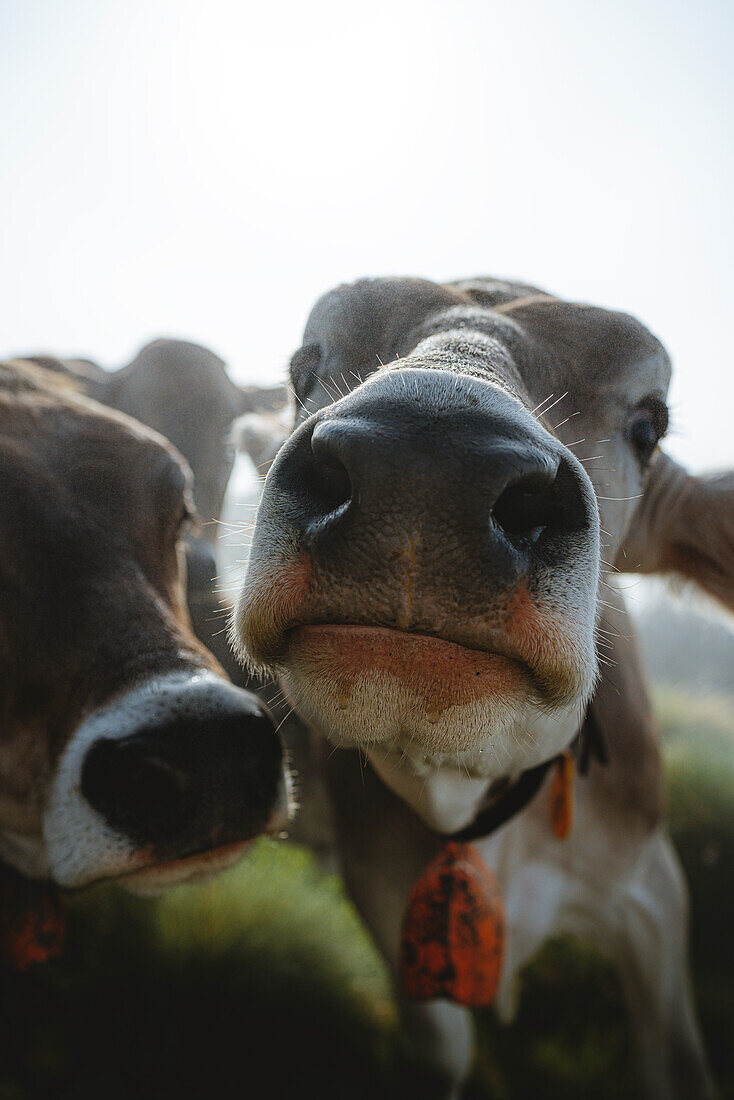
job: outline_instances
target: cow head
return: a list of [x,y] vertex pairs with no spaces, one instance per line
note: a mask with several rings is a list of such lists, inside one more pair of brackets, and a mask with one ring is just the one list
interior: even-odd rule
[[236,418],[247,413],[277,410],[287,401],[285,387],[239,387],[228,376],[224,362],[212,351],[199,345],[175,339],[159,339],[142,348],[131,363],[107,377],[94,393],[95,397],[145,423],[170,440],[186,459],[194,476],[194,496],[198,512],[204,522],[204,533],[212,544],[217,538],[216,525],[210,522],[220,517],[234,458],[231,428]]
[[227,683],[217,662],[192,634],[183,595],[185,582],[181,538],[191,513],[190,473],[179,454],[162,437],[133,420],[82,397],[36,366],[11,362],[0,370],[0,856],[23,872],[71,887],[118,875],[141,887],[161,887],[222,867],[238,857],[250,839],[263,830],[282,827],[287,815],[288,793],[280,743],[269,716],[253,696]]
[[232,638],[253,665],[277,672],[298,712],[337,744],[361,746],[374,759],[449,764],[475,776],[501,781],[555,755],[573,739],[597,678],[597,619],[604,577],[619,550],[667,422],[668,355],[655,337],[633,317],[553,298],[529,287],[479,280],[446,286],[413,279],[377,279],[338,288],[318,301],[307,323],[303,346],[291,360],[291,379],[300,409],[294,431],[279,453],[265,482],[244,586],[233,622]]
[[[192,491],[200,523],[186,532],[187,601],[195,632],[217,656],[232,677],[240,678],[241,670],[234,662],[219,624],[222,608],[215,588],[219,572],[216,551],[222,507],[238,441],[248,438],[247,448],[257,466],[274,455],[286,433],[277,421],[288,401],[286,386],[238,386],[230,379],[223,361],[211,349],[185,341],[160,338],[144,346],[130,363],[115,372],[108,372],[88,360],[59,358],[48,354],[28,356],[23,359],[77,382],[87,396],[134,417],[171,441],[187,462],[194,476]],[[267,425],[266,434],[272,441],[256,442],[263,434],[260,424]],[[272,440],[274,432],[280,432],[275,446]]]

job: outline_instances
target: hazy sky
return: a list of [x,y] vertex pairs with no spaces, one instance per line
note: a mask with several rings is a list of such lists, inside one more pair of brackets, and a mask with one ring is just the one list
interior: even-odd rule
[[734,297],[734,173],[731,113],[734,6],[721,2],[472,2],[330,2],[250,4],[224,0],[0,0],[0,355],[44,350],[89,356],[110,367],[122,364],[149,338],[170,334],[208,343],[227,360],[238,379],[264,380],[281,373],[316,296],[337,283],[370,274],[412,274],[441,279],[488,273],[533,282],[561,295],[632,311],[667,344],[676,364],[671,451],[697,468],[734,461],[729,315]]

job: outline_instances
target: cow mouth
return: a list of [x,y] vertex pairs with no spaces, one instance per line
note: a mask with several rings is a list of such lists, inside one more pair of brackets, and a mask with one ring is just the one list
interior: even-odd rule
[[[392,683],[423,685],[422,695],[428,700],[434,690],[440,699],[469,692],[475,699],[481,687],[486,697],[514,685],[515,693],[552,708],[565,706],[588,695],[596,676],[593,636],[593,618],[574,606],[564,608],[537,597],[522,580],[508,596],[499,599],[484,613],[462,616],[440,613],[434,627],[434,608],[414,608],[415,626],[370,619],[360,592],[354,592],[354,615],[345,615],[333,607],[315,583],[310,559],[303,555],[288,569],[272,566],[244,589],[230,631],[240,657],[255,671],[283,678],[294,687],[316,677],[323,688],[332,682],[342,698],[348,696],[349,683],[379,673]],[[298,692],[290,696],[298,710],[301,698]]]
[[540,668],[516,653],[471,647],[449,638],[372,625],[341,623],[312,623],[290,627],[279,663],[279,680],[289,701],[304,721],[336,745],[389,756],[395,762],[435,768],[448,760],[468,774],[498,779],[541,762],[557,744],[566,744],[567,717],[578,709],[580,697],[578,686],[566,678],[561,659],[555,654],[557,683],[555,689],[542,679]]
[[243,857],[253,842],[253,837],[247,840],[234,842],[179,858],[158,863],[150,863],[118,877],[118,881],[132,891],[140,894],[158,893],[175,885],[202,880],[231,867]]
[[533,672],[522,660],[496,651],[472,648],[445,637],[402,631],[394,628],[343,623],[297,625],[288,632],[283,664],[291,672],[328,678],[342,706],[349,706],[354,685],[361,680],[396,681],[422,698],[429,713],[465,704],[487,694],[507,694],[532,688]]

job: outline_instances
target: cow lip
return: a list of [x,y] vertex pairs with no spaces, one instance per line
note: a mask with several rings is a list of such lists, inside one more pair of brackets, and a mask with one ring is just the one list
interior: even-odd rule
[[[205,874],[213,874],[233,866],[246,852],[257,839],[263,836],[283,836],[288,826],[292,812],[289,800],[286,818],[277,809],[266,823],[249,837],[193,852],[185,856],[152,862],[147,862],[113,878],[123,883],[146,885],[149,880],[153,882],[158,874],[182,876],[175,878],[171,885],[187,881],[186,872],[193,869]],[[151,849],[143,849],[142,855],[152,856]]]
[[282,652],[287,653],[294,635],[303,629],[316,628],[350,631],[361,631],[370,632],[376,635],[393,635],[400,638],[410,638],[420,642],[434,642],[438,644],[444,643],[449,646],[485,657],[498,657],[514,663],[532,675],[532,670],[528,662],[515,652],[498,647],[493,648],[469,645],[462,641],[443,633],[428,633],[421,631],[404,630],[380,624],[361,623],[352,621],[324,620],[311,620],[291,624],[285,633],[285,645]]
[[[142,851],[138,853],[138,857],[143,856],[145,861],[121,871],[109,871],[100,873],[93,877],[80,883],[64,886],[65,891],[74,892],[107,883],[113,883],[122,885],[139,883],[143,886],[149,878],[152,883],[156,875],[183,872],[185,877],[172,881],[171,886],[188,881],[184,874],[188,870],[198,868],[204,873],[214,874],[221,870],[226,870],[235,864],[260,835],[269,835],[267,831],[247,839],[202,850],[179,858],[157,861],[152,861],[149,852]],[[231,856],[237,856],[237,859],[227,860]]]
[[206,870],[210,864],[212,871],[216,871],[220,863],[227,860],[229,856],[243,855],[256,838],[242,840],[207,849],[178,858],[156,862],[147,863],[119,877],[119,881],[139,880],[143,882],[146,877],[154,877],[156,873],[169,873],[184,872],[189,869],[196,867]]
[[275,674],[290,676],[297,671],[290,662],[298,660],[298,635],[299,631],[322,627],[336,634],[338,630],[359,630],[403,641],[410,639],[422,646],[442,643],[458,657],[471,661],[485,660],[488,672],[491,663],[504,664],[507,672],[521,678],[538,703],[555,707],[575,702],[587,689],[585,677],[586,668],[572,646],[568,646],[566,630],[548,632],[547,639],[542,631],[525,631],[525,637],[517,640],[500,630],[489,628],[483,637],[472,632],[473,637],[467,638],[462,625],[458,631],[420,632],[416,630],[403,630],[383,623],[348,621],[334,616],[316,615],[291,620],[281,634],[282,640],[277,657],[272,658],[269,666]]
[[[343,684],[381,667],[390,674],[402,679],[407,675],[414,686],[442,683],[450,694],[472,692],[482,685],[485,689],[489,687],[486,677],[506,679],[508,675],[514,680],[516,689],[522,682],[535,693],[538,689],[537,676],[530,664],[514,654],[495,649],[473,647],[442,635],[433,635],[378,625],[353,623],[313,622],[300,624],[288,631],[281,667],[287,673],[290,658],[299,659],[299,649],[308,660],[309,632],[325,631],[327,638],[336,639],[339,653],[335,661],[329,662],[332,677],[340,666]],[[365,641],[368,647],[368,653],[358,652]],[[415,648],[414,657],[410,658],[410,642]],[[312,655],[318,660],[318,643]],[[393,644],[397,647],[395,654],[390,651]]]

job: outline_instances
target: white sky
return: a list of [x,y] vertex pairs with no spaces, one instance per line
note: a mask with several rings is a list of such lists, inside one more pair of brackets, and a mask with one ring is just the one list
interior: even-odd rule
[[109,367],[121,365],[149,338],[171,334],[209,344],[228,361],[237,379],[266,380],[281,373],[316,297],[334,284],[364,275],[412,274],[439,279],[482,274],[517,277],[562,295],[634,312],[664,340],[675,360],[673,453],[697,469],[734,460],[729,312],[734,299],[732,89],[734,6],[723,2],[543,0],[348,3],[319,0],[254,6],[235,0],[0,0],[0,355],[36,351],[86,355]]

